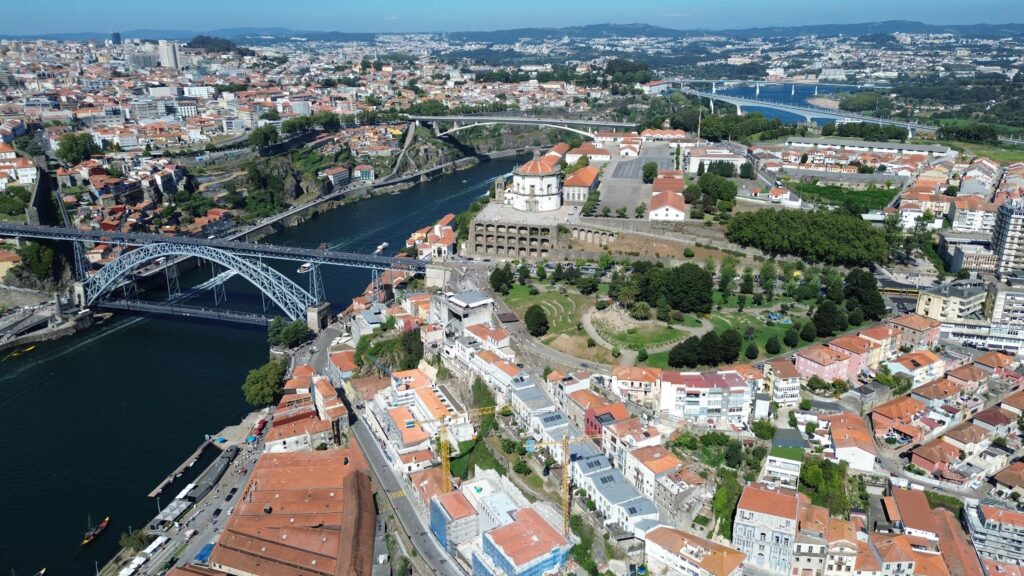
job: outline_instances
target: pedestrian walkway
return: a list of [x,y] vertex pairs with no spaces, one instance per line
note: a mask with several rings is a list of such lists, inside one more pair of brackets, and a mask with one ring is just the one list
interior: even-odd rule
[[404,489],[399,490],[391,491],[387,493],[389,498],[394,499],[402,498],[406,496]]

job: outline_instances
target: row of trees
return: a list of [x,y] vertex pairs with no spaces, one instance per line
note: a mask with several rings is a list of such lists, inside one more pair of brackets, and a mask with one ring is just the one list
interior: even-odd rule
[[709,313],[712,307],[712,291],[713,283],[711,273],[694,264],[688,263],[675,267],[666,267],[660,263],[656,264],[644,261],[638,261],[631,264],[631,273],[627,276],[617,271],[613,273],[609,288],[609,296],[628,308],[641,301],[659,309],[659,318],[664,310],[667,315],[670,310],[675,310],[685,313]]
[[838,125],[830,123],[822,127],[822,136],[833,136],[861,138],[866,140],[879,141],[895,140],[903,142],[908,138],[907,130],[897,126],[892,126],[869,123],[845,123]]
[[290,349],[294,348],[304,342],[311,336],[311,332],[304,320],[299,319],[289,322],[281,317],[274,317],[271,322],[268,328],[268,342],[270,346]]
[[[712,331],[706,333],[700,337],[693,336],[676,345],[670,350],[668,360],[669,366],[677,368],[691,368],[703,365],[708,366],[715,365],[728,364],[738,360],[743,343],[743,338],[735,329],[724,330],[720,335]],[[748,359],[755,359],[759,353],[756,343],[750,340],[745,348],[745,354]]]
[[727,239],[744,246],[754,247],[771,254],[786,254],[800,257],[808,261],[844,265],[862,266],[877,262],[886,262],[889,256],[883,233],[858,216],[831,212],[779,211],[763,209],[739,214],[729,221],[726,233]]

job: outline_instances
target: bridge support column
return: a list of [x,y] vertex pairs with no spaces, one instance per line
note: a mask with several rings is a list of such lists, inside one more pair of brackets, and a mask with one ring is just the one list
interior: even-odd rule
[[743,114],[743,111],[741,106],[738,103],[736,106],[737,115],[740,116],[744,115]]
[[327,302],[323,302],[317,305],[308,307],[306,311],[306,317],[307,327],[314,332],[319,332],[325,328],[329,324],[331,312],[330,311],[330,304]]
[[73,285],[72,290],[72,299],[74,303],[81,308],[85,308],[87,306],[88,298],[86,291],[84,282],[80,281],[76,281]]
[[710,109],[710,111],[713,115],[715,111],[714,106],[714,99],[709,99]]

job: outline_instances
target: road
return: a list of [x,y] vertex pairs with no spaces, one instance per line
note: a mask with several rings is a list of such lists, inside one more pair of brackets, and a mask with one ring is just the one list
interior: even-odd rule
[[[395,512],[403,529],[423,561],[429,566],[431,573],[446,576],[466,576],[466,574],[430,533],[425,519],[421,517],[410,500],[409,487],[403,483],[391,466],[379,443],[370,430],[358,411],[354,411],[356,421],[351,428],[371,468],[372,475],[378,486],[378,497],[387,498]],[[310,361],[315,370],[322,374],[326,372],[326,364],[329,360],[329,347],[331,340],[339,335],[343,329],[339,324],[333,324],[321,333],[316,340],[313,354],[299,357],[299,361]],[[402,494],[395,498],[394,494]]]

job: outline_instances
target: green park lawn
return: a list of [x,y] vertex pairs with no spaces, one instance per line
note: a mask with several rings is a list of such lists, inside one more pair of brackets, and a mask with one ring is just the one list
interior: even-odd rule
[[900,190],[896,188],[888,187],[873,187],[863,190],[857,190],[834,185],[822,186],[813,183],[808,182],[795,184],[796,191],[804,200],[840,206],[849,206],[861,213],[884,209]]
[[672,327],[668,327],[657,324],[653,324],[630,328],[628,330],[615,332],[609,329],[606,325],[595,319],[594,324],[598,332],[606,339],[613,343],[629,349],[652,348],[684,338],[688,333]]
[[556,290],[541,293],[537,295],[529,295],[529,286],[516,285],[503,300],[522,318],[529,307],[534,304],[538,304],[545,310],[549,323],[549,334],[577,334],[576,327],[580,322],[583,311],[594,302],[594,297],[571,293],[563,294]]

